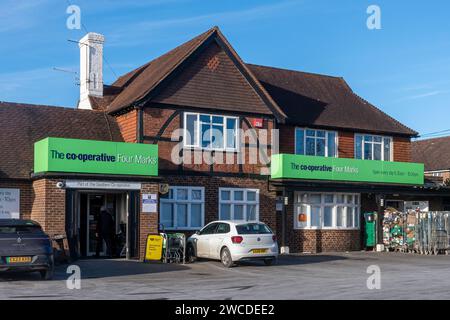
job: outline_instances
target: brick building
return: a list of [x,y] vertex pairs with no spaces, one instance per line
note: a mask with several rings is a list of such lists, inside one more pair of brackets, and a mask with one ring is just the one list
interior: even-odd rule
[[[112,85],[103,85],[102,68],[103,36],[90,33],[80,41],[81,64],[80,99],[77,109],[4,103],[0,103],[0,135],[5,146],[0,156],[0,188],[20,190],[20,216],[40,222],[49,234],[65,234],[73,257],[93,254],[93,229],[95,225],[95,212],[102,205],[110,206],[116,212],[117,230],[125,227],[127,257],[142,259],[147,234],[163,230],[191,233],[213,220],[239,219],[265,222],[278,233],[281,245],[295,252],[343,251],[361,249],[362,213],[381,209],[386,205],[395,205],[401,201],[427,199],[435,209],[441,208],[445,190],[429,188],[423,181],[423,165],[411,162],[411,138],[418,134],[356,95],[342,78],[255,65],[244,63],[218,28],[215,27],[142,66],[120,77]],[[99,141],[158,146],[158,174],[119,173],[99,167],[98,171],[82,169],[88,166],[81,163],[79,172],[59,165],[58,170],[33,171],[39,158],[33,158],[33,146],[37,142],[48,137]],[[156,195],[156,207],[149,212],[143,206],[149,194]]]

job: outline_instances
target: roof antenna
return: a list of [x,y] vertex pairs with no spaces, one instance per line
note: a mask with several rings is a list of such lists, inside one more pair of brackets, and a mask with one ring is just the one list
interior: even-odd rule
[[56,71],[60,72],[69,73],[74,75],[75,85],[79,86],[80,84],[80,79],[78,73],[78,72],[71,70],[55,67],[53,67],[53,70]]

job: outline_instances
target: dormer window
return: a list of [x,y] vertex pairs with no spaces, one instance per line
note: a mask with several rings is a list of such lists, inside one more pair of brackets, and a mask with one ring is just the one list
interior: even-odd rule
[[185,122],[184,135],[184,146],[188,148],[198,148],[210,150],[229,151],[238,151],[238,134],[239,128],[238,121],[238,117],[216,115],[195,113],[185,113],[184,122]]
[[337,132],[331,131],[310,129],[306,128],[296,128],[295,133],[295,153],[299,155],[317,156],[332,157],[337,157]]

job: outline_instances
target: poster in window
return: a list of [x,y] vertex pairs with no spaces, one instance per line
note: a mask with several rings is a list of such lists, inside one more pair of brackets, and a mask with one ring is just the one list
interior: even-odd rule
[[0,189],[0,219],[20,219],[20,189]]

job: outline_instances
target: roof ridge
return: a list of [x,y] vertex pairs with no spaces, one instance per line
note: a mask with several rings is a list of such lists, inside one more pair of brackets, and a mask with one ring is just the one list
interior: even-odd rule
[[324,74],[317,73],[304,71],[298,70],[290,69],[279,67],[262,65],[250,63],[245,63],[246,65],[258,67],[273,69],[282,70],[297,73],[307,74],[311,75],[318,76],[326,77],[336,79],[342,79],[342,77],[340,76],[335,76]]
[[59,110],[68,110],[76,112],[93,112],[91,111],[98,112],[104,112],[100,110],[78,109],[80,108],[78,108],[63,106],[50,105],[38,104],[26,103],[16,102],[4,101],[0,101],[0,107],[5,106],[25,107],[32,108],[51,108]]
[[450,141],[450,135],[446,136],[440,137],[433,137],[419,140],[413,141],[413,143],[426,142],[432,140],[439,140],[437,139],[445,140],[449,139]]

